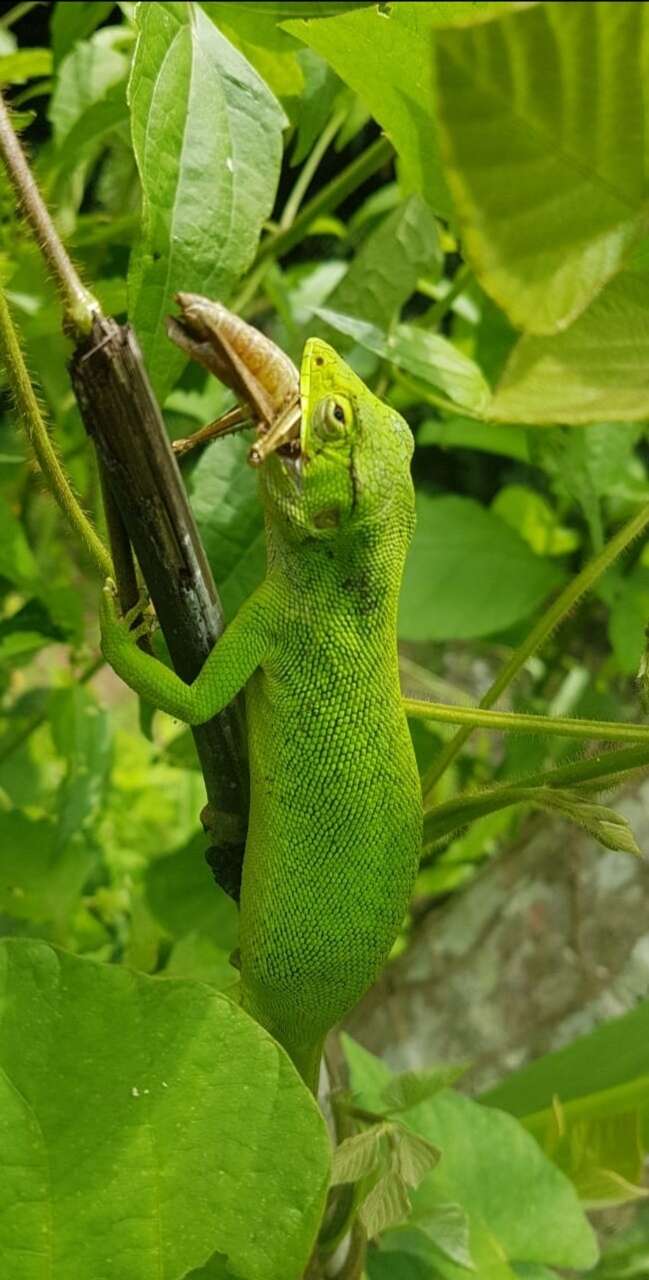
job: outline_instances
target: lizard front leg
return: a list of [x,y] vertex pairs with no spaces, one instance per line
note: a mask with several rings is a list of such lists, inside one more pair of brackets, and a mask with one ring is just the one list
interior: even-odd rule
[[269,643],[269,610],[263,586],[250,597],[214,647],[194,681],[189,686],[179,676],[156,659],[138,648],[136,641],[138,632],[130,631],[127,619],[120,617],[114,584],[108,579],[102,593],[100,608],[101,646],[104,657],[122,679],[152,705],[191,725],[204,723],[228,705],[260,664]]

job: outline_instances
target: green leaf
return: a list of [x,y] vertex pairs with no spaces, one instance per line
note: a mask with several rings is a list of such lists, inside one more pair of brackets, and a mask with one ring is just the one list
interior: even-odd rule
[[512,351],[496,388],[488,416],[501,421],[539,425],[557,423],[584,425],[615,419],[622,421],[638,421],[646,419],[649,388],[649,321],[646,308],[647,274],[628,270],[620,273],[566,331],[551,337],[522,337]]
[[487,1103],[504,1107],[518,1115],[543,1148],[573,1180],[585,1198],[597,1204],[622,1203],[644,1194],[637,1185],[642,1181],[646,1140],[643,1133],[644,1119],[649,1113],[649,1079],[646,1053],[649,1001],[622,1017],[612,1021],[556,1053],[549,1054],[514,1075],[484,1096]]
[[358,1215],[369,1239],[373,1239],[385,1230],[407,1220],[411,1211],[411,1203],[403,1179],[395,1172],[391,1170],[383,1175],[369,1191],[360,1208]]
[[367,1262],[367,1275],[370,1280],[439,1280],[440,1272],[436,1270],[431,1270],[430,1260],[411,1253],[407,1251],[371,1249],[368,1253]]
[[[260,0],[256,3],[252,0],[247,0],[246,7],[257,14],[271,13],[277,21],[292,17],[302,19],[323,18],[358,9],[371,7],[369,0],[329,0],[315,0],[303,3],[298,0],[286,0],[282,3],[275,0]],[[239,0],[233,0],[233,6],[238,4]]]
[[636,460],[634,451],[641,429],[640,425],[625,423],[600,423],[592,425],[587,431],[574,431],[566,427],[558,427],[539,432],[527,432],[530,444],[530,460],[536,465],[540,465],[551,478],[552,487],[557,496],[579,506],[588,524],[594,550],[602,549],[604,538],[601,499],[605,496],[627,498],[630,484],[635,477]]
[[[521,1280],[560,1280],[558,1273],[543,1266],[522,1264],[518,1264],[514,1269],[514,1275]],[[598,1275],[598,1270],[588,1274],[593,1276]]]
[[542,496],[526,485],[504,485],[499,491],[491,507],[492,511],[519,533],[537,555],[560,556],[575,550],[581,543],[579,532],[562,525],[556,512]]
[[[480,1280],[493,1280],[512,1275],[508,1262],[531,1262],[561,1267],[590,1268],[598,1258],[595,1239],[568,1179],[551,1163],[525,1129],[505,1113],[488,1108],[450,1090],[443,1090],[410,1110],[403,1118],[403,1124],[438,1148],[442,1159],[413,1195],[413,1221],[441,1205],[459,1204],[468,1216],[471,1230],[471,1248]],[[352,1089],[360,1095],[362,1106],[375,1102],[377,1088],[384,1088],[390,1076],[387,1067],[344,1036],[343,1047],[349,1063]],[[456,1271],[440,1268],[443,1275],[456,1276]],[[400,1248],[397,1232],[389,1238]]]
[[175,3],[142,4],[138,10],[140,28],[129,88],[133,143],[143,189],[143,236],[129,268],[130,315],[139,337],[155,390],[162,396],[169,390],[183,365],[183,355],[170,346],[164,330],[165,317],[176,289],[193,290],[223,300],[253,260],[262,226],[271,212],[279,174],[285,114],[262,80],[198,7]]
[[608,630],[609,637],[618,666],[623,673],[634,677],[638,671],[641,657],[646,647],[646,630],[649,619],[649,571],[643,564],[639,564],[621,580],[610,607]]
[[291,155],[291,166],[300,165],[306,158],[329,120],[336,97],[341,89],[340,81],[323,59],[309,48],[300,48],[297,53],[297,59],[304,78],[304,87],[295,110],[296,139]]
[[268,9],[256,11],[247,4],[209,1],[200,5],[222,33],[254,68],[270,90],[282,101],[287,100],[287,108],[291,101],[299,102],[304,88],[304,74],[298,57],[300,50],[296,41],[278,25],[276,19]]
[[378,1124],[349,1138],[346,1138],[335,1148],[331,1181],[333,1186],[358,1181],[378,1168],[383,1156],[383,1140],[387,1131],[387,1125]]
[[551,812],[557,812],[587,831],[606,848],[639,856],[641,853],[627,819],[614,810],[600,804],[585,799],[577,793],[556,788],[537,787],[529,789],[528,799],[538,808]]
[[58,822],[58,847],[64,849],[75,833],[91,830],[101,812],[108,783],[112,754],[112,731],[107,713],[99,707],[93,695],[82,684],[54,692],[50,712],[53,738],[59,754],[65,759],[67,768],[57,798]]
[[575,1267],[591,1267],[597,1259],[596,1239],[582,1212],[572,1185],[547,1159],[527,1132],[504,1113],[493,1111],[455,1093],[443,1092],[409,1113],[408,1123],[438,1146],[443,1155],[439,1165],[412,1199],[416,1213],[431,1205],[456,1201],[463,1206],[473,1226],[498,1242],[501,1258]]
[[408,1109],[436,1093],[439,1089],[447,1087],[452,1084],[464,1074],[466,1067],[461,1065],[456,1066],[431,1067],[423,1072],[409,1071],[393,1077],[383,1089],[381,1095],[385,1112],[391,1115]]
[[600,1263],[592,1273],[592,1280],[645,1280],[649,1272],[649,1206],[644,1206],[635,1214],[631,1223],[613,1236],[605,1246]]
[[[441,34],[437,40],[438,125],[447,178],[458,211],[464,249],[484,289],[494,297],[517,326],[539,335],[560,331],[578,316],[619,268],[645,225],[648,207],[647,173],[642,130],[647,121],[643,56],[647,19],[645,5],[605,1],[599,5],[548,3],[502,17],[504,21]],[[601,75],[601,50],[606,49],[606,75]]]
[[396,1169],[406,1186],[413,1188],[417,1187],[426,1174],[438,1164],[440,1157],[440,1151],[428,1139],[408,1131],[405,1127],[397,1126],[393,1135],[395,1162]]
[[215,1254],[205,1266],[197,1270],[193,1270],[187,1275],[187,1280],[238,1280],[228,1268],[227,1263],[222,1254]]
[[388,329],[399,310],[415,290],[418,278],[425,273],[437,277],[441,266],[441,251],[436,221],[430,209],[420,197],[414,196],[391,212],[367,238],[355,256],[347,273],[327,299],[327,309],[346,316],[352,316],[384,330]]
[[459,416],[442,419],[426,419],[417,430],[417,445],[436,445],[443,449],[461,448],[474,449],[507,457],[511,457],[526,462],[531,461],[526,429],[509,425],[504,427]]
[[0,84],[20,84],[32,78],[48,76],[52,69],[52,54],[50,50],[45,48],[31,48],[0,55]]
[[[78,162],[79,156],[85,149],[93,147],[127,122],[129,117],[126,99],[126,81],[120,78],[117,83],[110,85],[103,96],[88,105],[71,127],[59,145],[57,152],[57,161],[62,166]],[[102,282],[97,282],[94,293],[99,294]]]
[[392,1073],[385,1063],[343,1032],[340,1039],[348,1069],[354,1103],[367,1110],[380,1114],[383,1103],[382,1098],[384,1088],[390,1084]]
[[0,620],[0,661],[8,661],[12,656],[40,648],[54,641],[65,641],[69,634],[56,624],[41,601],[34,599],[30,599],[16,611]]
[[231,619],[245,599],[264,577],[266,560],[262,510],[258,495],[258,479],[246,460],[250,441],[241,436],[234,436],[213,443],[204,450],[187,483],[192,508],[209,561],[213,568],[226,617]]
[[54,7],[51,23],[51,36],[55,67],[59,64],[77,42],[86,38],[104,21],[114,7],[112,2],[96,2],[84,3],[83,0],[78,0],[73,4],[60,0]]
[[579,1038],[564,1048],[546,1055],[511,1075],[503,1082],[482,1095],[483,1102],[506,1110],[519,1117],[549,1109],[556,1095],[564,1108],[569,1101],[580,1099],[587,1095],[620,1088],[639,1078],[644,1078],[647,1072],[647,1045],[649,1041],[649,999],[621,1017],[613,1018],[587,1035]]
[[422,1233],[449,1260],[468,1270],[476,1271],[470,1248],[470,1230],[467,1215],[459,1204],[450,1203],[437,1205],[429,1211],[412,1220],[412,1226]]
[[[71,1259],[75,1275],[100,1278],[120,1273],[132,1280],[178,1280],[218,1251],[227,1256],[235,1274],[266,1280],[298,1280],[306,1265],[324,1206],[329,1160],[329,1139],[319,1110],[286,1055],[264,1030],[225,997],[203,985],[178,980],[162,982],[124,969],[80,959],[37,942],[7,942],[0,946],[1,1090],[3,1197],[0,1212],[0,1270],[13,1277],[19,1262],[21,1280],[69,1280]],[[250,1223],[259,1221],[263,1212],[263,1230],[250,1230]]]
[[0,813],[0,845],[2,852],[0,863],[0,912],[11,917],[40,923],[51,922],[64,923],[95,865],[95,859],[81,835],[76,834],[61,851],[58,826],[46,819],[33,819],[16,809]]
[[335,329],[347,335],[366,348],[433,387],[441,390],[459,405],[480,414],[489,404],[490,392],[478,366],[445,338],[409,323],[400,323],[388,334],[366,321],[338,313],[327,308],[315,308],[315,313]]
[[156,918],[173,937],[180,938],[191,932],[198,932],[212,938],[219,947],[229,952],[236,946],[238,938],[238,918],[235,904],[215,883],[205,859],[207,837],[201,832],[179,849],[156,860],[149,865],[145,878],[146,893],[150,909]]
[[17,587],[26,590],[31,594],[37,583],[38,575],[37,565],[20,523],[13,513],[5,498],[0,497],[0,578],[4,578]]
[[[72,162],[79,161],[73,150],[75,137],[79,145],[88,141],[93,126],[86,126],[86,113],[106,110],[105,103],[107,95],[124,92],[124,83],[128,68],[128,60],[122,51],[115,47],[115,29],[106,29],[99,32],[90,40],[78,43],[66,57],[60,67],[49,108],[49,116],[53,129],[58,158],[59,151]],[[70,135],[73,140],[70,146]]]
[[[507,13],[508,5],[487,3],[403,3],[376,5],[320,21],[295,20],[284,23],[285,28],[326,59],[344,82],[354,90],[391,140],[400,158],[407,191],[420,192],[436,212],[449,216],[452,208],[438,153],[434,130],[436,110],[431,71],[431,46],[434,28],[448,24],[481,21]],[[295,6],[288,6],[296,19]]]
[[562,580],[562,575],[555,565],[535,555],[521,538],[503,522],[471,499],[453,496],[432,497],[420,492],[417,501],[417,525],[412,547],[407,561],[400,606],[400,633],[405,640],[424,640],[459,639],[492,634],[528,617]]
[[211,938],[201,933],[195,931],[185,935],[174,945],[168,962],[161,977],[188,978],[208,983],[217,989],[232,995],[238,984],[239,978],[238,972],[230,963],[228,951],[216,945]]

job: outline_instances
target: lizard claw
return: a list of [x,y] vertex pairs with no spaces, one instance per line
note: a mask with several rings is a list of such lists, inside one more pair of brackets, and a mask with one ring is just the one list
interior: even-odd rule
[[[129,608],[123,616],[123,622],[127,629],[130,631],[136,621],[144,614],[148,607],[149,601],[148,594],[144,590],[140,592],[134,605]],[[149,625],[147,620],[147,626]]]

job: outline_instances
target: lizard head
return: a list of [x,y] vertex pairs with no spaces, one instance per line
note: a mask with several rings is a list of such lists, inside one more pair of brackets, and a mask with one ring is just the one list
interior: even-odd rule
[[393,510],[398,510],[409,529],[413,522],[414,499],[410,468],[413,446],[411,431],[398,413],[375,396],[329,344],[315,337],[306,342],[300,372],[301,416],[299,450],[279,450],[268,456],[262,469],[262,487],[272,521],[279,522],[291,540],[306,538],[328,539],[360,527],[385,521]]

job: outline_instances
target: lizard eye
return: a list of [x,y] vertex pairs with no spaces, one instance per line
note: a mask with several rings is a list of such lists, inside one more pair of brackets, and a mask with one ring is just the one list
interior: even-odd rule
[[316,407],[313,420],[314,429],[324,440],[335,440],[343,437],[350,426],[352,421],[352,411],[350,403],[344,396],[329,396],[320,402]]

